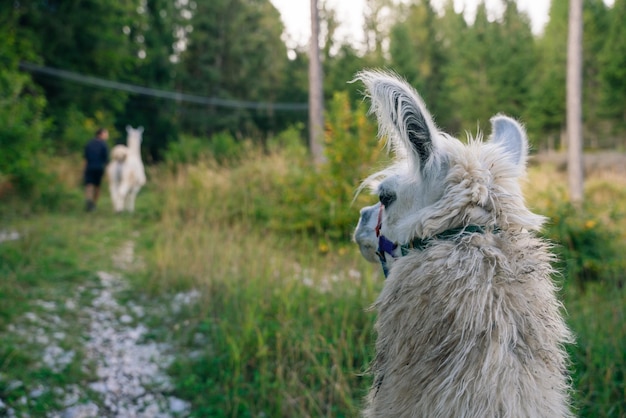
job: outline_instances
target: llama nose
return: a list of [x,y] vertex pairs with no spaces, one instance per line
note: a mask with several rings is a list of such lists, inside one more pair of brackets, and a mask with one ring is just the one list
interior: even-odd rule
[[365,259],[373,263],[378,263],[378,257],[376,256],[377,244],[377,240],[375,232],[375,228],[377,219],[376,215],[378,212],[380,207],[380,203],[375,204],[375,205],[362,208],[360,212],[360,216],[359,221],[354,233],[354,241],[358,244],[361,253]]
[[368,223],[370,218],[371,218],[371,212],[364,210],[367,208],[363,208],[360,212],[360,218],[359,223]]

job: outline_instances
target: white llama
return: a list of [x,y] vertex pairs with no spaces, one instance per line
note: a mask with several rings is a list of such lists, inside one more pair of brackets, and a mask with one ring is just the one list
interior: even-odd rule
[[142,140],[143,126],[135,129],[127,125],[127,146],[121,145],[117,145],[112,149],[111,156],[111,161],[107,168],[111,197],[114,209],[117,213],[126,210],[130,212],[134,211],[136,197],[139,191],[146,182],[144,166],[142,162],[140,149]]
[[461,417],[472,418],[513,417],[570,417],[568,361],[563,345],[574,340],[561,315],[562,304],[557,300],[552,275],[550,245],[534,234],[545,220],[526,209],[518,179],[524,175],[528,148],[525,130],[514,120],[501,114],[491,118],[493,133],[487,142],[470,137],[467,144],[439,131],[418,94],[407,83],[392,74],[367,70],[356,77],[366,85],[380,129],[396,157],[392,165],[368,178],[361,187],[373,187],[381,203],[363,209],[354,236],[364,256],[371,261],[381,262],[387,277],[382,291],[374,305],[378,312],[376,354],[370,368],[375,377],[364,412],[365,417]]

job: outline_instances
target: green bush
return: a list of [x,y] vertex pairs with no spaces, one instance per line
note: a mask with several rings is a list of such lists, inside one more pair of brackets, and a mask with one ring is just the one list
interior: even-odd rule
[[178,141],[171,141],[168,145],[164,155],[164,161],[172,167],[188,164],[195,164],[200,160],[207,157],[209,154],[208,146],[204,143],[202,139],[196,137],[185,135],[181,135]]
[[[326,118],[325,163],[315,166],[302,142],[301,127],[295,126],[267,141],[267,152],[242,145],[227,134],[215,135],[206,146],[199,139],[185,138],[179,143],[170,145],[167,155],[168,161],[179,169],[177,200],[186,202],[180,218],[189,219],[200,217],[215,222],[236,222],[241,220],[263,226],[277,232],[290,234],[301,233],[313,236],[319,243],[319,249],[323,252],[330,250],[331,243],[336,242],[342,245],[349,241],[358,220],[360,207],[372,203],[373,198],[364,193],[354,200],[354,193],[361,181],[370,174],[378,159],[382,147],[378,143],[375,124],[368,117],[364,104],[352,109],[347,94],[339,93],[330,102]],[[193,161],[208,152],[214,159],[184,168],[181,163]],[[228,168],[223,167],[223,162],[232,162]],[[211,213],[218,207],[218,214]]]
[[267,147],[270,153],[279,153],[295,160],[300,161],[308,157],[308,152],[306,143],[303,139],[304,135],[304,124],[298,123],[291,126],[277,135],[268,139],[267,143]]
[[10,70],[5,68],[0,68],[0,77],[0,129],[0,174],[8,178],[16,190],[22,194],[28,194],[34,189],[41,172],[41,168],[37,162],[39,154],[45,150],[45,145],[43,137],[48,125],[42,115],[46,104],[45,98],[37,93],[29,75]]
[[284,216],[274,224],[277,229],[305,231],[312,233],[322,239],[321,248],[327,247],[334,240],[348,241],[358,219],[358,212],[361,206],[372,200],[365,196],[359,196],[353,203],[355,190],[363,179],[368,176],[379,157],[381,147],[378,144],[376,126],[368,117],[365,105],[361,103],[352,109],[347,92],[336,93],[329,105],[326,120],[325,141],[324,145],[325,161],[321,166],[315,167],[309,159],[303,160],[298,165],[291,168],[289,175],[280,179],[284,192],[280,196]]
[[109,114],[100,111],[90,117],[87,116],[74,106],[70,106],[64,113],[64,121],[61,135],[63,141],[58,141],[55,145],[55,152],[58,154],[64,152],[71,154],[82,153],[84,147],[88,140],[94,137],[97,129],[101,127],[108,127],[110,134],[110,138],[109,145],[115,144],[116,140],[119,136],[115,130],[111,128],[114,124],[114,118]]
[[237,141],[233,136],[226,132],[222,132],[212,136],[209,142],[209,146],[213,157],[218,163],[226,163],[238,160],[242,155],[246,145],[246,141]]
[[241,156],[245,147],[245,142],[238,142],[229,133],[223,132],[214,135],[208,139],[186,135],[182,135],[178,141],[173,141],[169,143],[164,155],[164,160],[170,167],[174,168],[188,164],[194,164],[207,159],[212,159],[221,164],[237,161]]
[[623,273],[626,268],[626,263],[619,254],[618,245],[620,238],[619,231],[611,227],[612,223],[602,219],[595,214],[591,205],[579,210],[568,203],[562,202],[551,207],[547,215],[551,220],[546,229],[546,236],[557,244],[555,248],[559,258],[558,267],[563,273],[567,282],[572,283],[582,289],[590,282],[601,282],[619,285],[623,284]]

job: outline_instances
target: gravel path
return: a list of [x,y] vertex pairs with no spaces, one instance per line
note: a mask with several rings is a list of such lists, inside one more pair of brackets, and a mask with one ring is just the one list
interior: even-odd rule
[[115,298],[115,292],[125,288],[126,284],[121,277],[105,272],[99,272],[98,276],[102,284],[99,294],[85,311],[90,319],[90,328],[85,349],[87,360],[95,364],[97,380],[89,384],[89,388],[102,396],[104,411],[97,410],[94,404],[81,405],[67,409],[60,415],[64,418],[76,418],[90,416],[129,417],[164,418],[184,415],[189,408],[187,402],[165,394],[172,390],[171,382],[163,370],[173,361],[167,353],[172,351],[168,345],[151,342],[143,342],[148,329],[140,321],[144,315],[142,306],[131,304],[124,306],[120,305]]
[[[75,321],[71,324],[64,320],[59,312],[72,312],[84,328],[81,333],[83,359],[82,369],[95,371],[95,380],[84,386],[75,385],[53,388],[42,387],[28,388],[27,395],[18,400],[21,405],[28,405],[37,398],[51,392],[65,408],[60,411],[49,411],[46,416],[52,418],[89,418],[93,417],[146,418],[167,418],[184,417],[189,414],[190,404],[171,395],[172,384],[165,371],[173,359],[171,345],[151,341],[146,338],[149,330],[143,322],[146,316],[145,308],[135,302],[119,303],[116,294],[126,289],[128,284],[122,275],[103,271],[97,273],[99,284],[80,286],[65,301],[55,302],[40,300],[35,302],[39,310],[25,314],[17,326],[9,326],[9,331],[20,335],[31,348],[38,347],[42,350],[40,366],[61,374],[64,369],[76,359],[76,351],[67,347],[66,335],[78,332],[70,328],[77,326]],[[129,240],[113,257],[114,265],[121,270],[126,270],[140,261],[134,259],[134,244]],[[171,306],[161,307],[163,313],[180,310],[182,305],[196,302],[197,293],[191,292],[173,296]],[[0,416],[15,417],[25,417],[7,406],[0,398]],[[19,388],[25,384],[18,381],[9,382],[9,387]],[[81,300],[92,301],[81,306]]]

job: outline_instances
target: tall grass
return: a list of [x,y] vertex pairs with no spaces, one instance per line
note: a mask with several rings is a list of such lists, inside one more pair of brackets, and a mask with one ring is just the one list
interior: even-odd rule
[[271,181],[290,171],[286,160],[275,154],[248,159],[244,167],[221,169],[208,163],[178,171],[161,179],[164,201],[159,229],[154,243],[152,264],[155,268],[141,285],[158,293],[193,288],[201,291],[200,309],[193,320],[196,328],[208,338],[208,345],[199,358],[179,360],[173,369],[180,382],[180,395],[192,400],[198,416],[353,416],[357,414],[363,392],[367,386],[363,373],[369,359],[373,328],[373,314],[365,309],[373,301],[381,283],[379,273],[360,258],[356,250],[345,241],[336,243],[330,251],[304,232],[278,233],[279,224],[286,221],[278,205],[281,183]]
[[585,292],[575,289],[567,289],[564,299],[568,314],[567,319],[576,336],[576,345],[569,347],[572,362],[573,380],[575,384],[575,404],[579,417],[626,417],[626,290],[607,286],[595,285],[587,288]]

